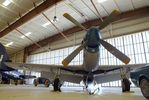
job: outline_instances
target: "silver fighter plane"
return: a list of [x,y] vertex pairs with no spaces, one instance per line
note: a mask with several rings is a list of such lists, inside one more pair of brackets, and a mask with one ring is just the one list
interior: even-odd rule
[[[53,83],[54,91],[61,91],[60,88],[61,87],[63,82],[68,82],[77,83],[79,84],[82,80],[89,94],[93,94],[94,90],[90,90],[93,88],[89,88],[91,85],[94,86],[97,84],[116,80],[122,80],[122,90],[123,92],[128,91],[130,91],[130,81],[128,80],[127,73],[127,72],[123,69],[131,67],[135,67],[135,65],[107,65],[102,66],[99,65],[100,53],[100,47],[101,45],[117,58],[123,62],[123,63],[128,64],[130,60],[130,58],[128,57],[120,51],[107,42],[101,39],[100,32],[100,30],[104,28],[112,22],[114,22],[118,14],[120,13],[116,10],[114,10],[100,25],[99,27],[92,27],[88,29],[87,29],[77,21],[70,15],[66,12],[63,16],[69,20],[73,23],[80,27],[87,32],[80,46],[77,48],[62,61],[63,65],[59,65],[33,64],[26,64],[14,63],[6,62],[5,64],[13,68],[20,69],[30,70],[35,71],[46,73],[50,80],[53,80]],[[69,65],[70,62],[78,55],[81,50],[83,50],[83,64],[81,65]],[[139,65],[142,66],[144,65]],[[118,71],[113,71],[116,70]]]

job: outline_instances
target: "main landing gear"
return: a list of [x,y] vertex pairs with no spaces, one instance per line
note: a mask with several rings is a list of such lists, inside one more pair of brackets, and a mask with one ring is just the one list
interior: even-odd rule
[[141,93],[142,91],[143,96],[147,98],[148,100],[149,98],[149,80],[147,78],[143,77],[142,79],[141,77],[139,84],[140,82]]
[[62,85],[60,81],[60,77],[59,79],[61,73],[61,69],[58,69],[54,80],[53,83],[53,89],[54,91],[58,91],[61,92],[61,89],[60,88]]
[[59,78],[55,78],[54,81],[53,85],[54,91],[58,91],[61,92],[60,86],[61,87],[60,79]]
[[122,86],[122,92],[129,92],[130,91],[130,87],[131,83],[127,77],[127,71],[125,70],[124,69],[123,67],[120,71],[121,73],[122,82],[121,80]]

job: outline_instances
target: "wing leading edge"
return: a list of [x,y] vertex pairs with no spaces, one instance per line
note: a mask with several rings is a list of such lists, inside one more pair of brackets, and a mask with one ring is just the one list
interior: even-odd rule
[[69,67],[68,68],[64,68],[64,66],[62,65],[56,65],[40,64],[31,64],[21,63],[17,63],[5,62],[6,65],[15,69],[27,70],[32,71],[42,72],[45,73],[45,72],[48,73],[49,76],[53,76],[49,78],[53,79],[55,75],[56,74],[58,69],[61,69],[62,70],[60,75],[60,79],[61,81],[65,81],[79,84],[82,79],[83,81],[83,77],[75,73],[78,73],[83,72],[83,69],[81,65],[69,65]]
[[128,65],[108,65],[100,66],[100,68],[94,72],[95,76],[94,78],[96,82],[101,84],[102,83],[108,82],[112,81],[121,80],[121,76],[120,69],[122,68],[126,68],[126,73],[127,71],[126,75],[127,73],[127,77],[130,77],[130,71],[133,69],[145,66],[147,64],[130,64]]

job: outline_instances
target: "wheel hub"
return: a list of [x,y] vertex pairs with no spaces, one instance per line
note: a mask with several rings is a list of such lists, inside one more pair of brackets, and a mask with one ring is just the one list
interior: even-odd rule
[[49,87],[49,80],[46,80],[45,82],[45,86],[48,87]]

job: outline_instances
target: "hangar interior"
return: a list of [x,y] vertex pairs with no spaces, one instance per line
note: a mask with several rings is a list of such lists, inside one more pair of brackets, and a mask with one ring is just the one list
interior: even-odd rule
[[[98,27],[102,23],[105,18],[109,16],[112,11],[116,9],[121,13],[116,19],[117,20],[113,22],[101,31],[101,37],[106,41],[114,46],[125,54],[131,59],[129,64],[149,64],[149,1],[147,0],[86,0],[0,0],[0,42],[5,46],[8,53],[12,62],[19,63],[44,64],[58,65],[62,65],[61,61],[65,58],[80,45],[86,33],[86,32],[62,16],[64,13],[68,13],[72,16],[83,25],[87,28],[94,26]],[[102,45],[100,49],[100,54],[99,65],[125,65],[105,49]],[[108,82],[100,84],[101,87],[121,87],[121,80],[112,80],[110,77]],[[83,63],[83,50],[70,62],[70,65],[79,65]],[[43,77],[48,76],[46,72],[38,72],[18,70],[21,72],[30,75],[34,75],[38,77]],[[64,86],[82,86],[82,84],[76,84],[65,82]],[[33,84],[33,80],[26,79],[26,84]],[[133,83],[130,87],[135,87]]]

